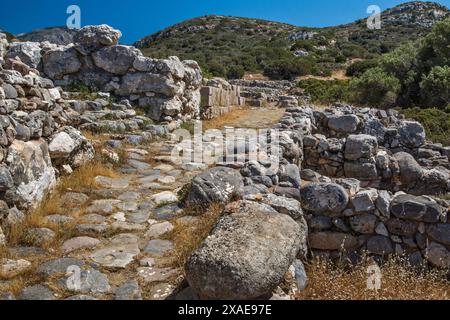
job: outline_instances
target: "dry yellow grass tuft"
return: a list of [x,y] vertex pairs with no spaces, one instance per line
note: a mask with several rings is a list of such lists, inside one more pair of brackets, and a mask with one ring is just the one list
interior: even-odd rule
[[[176,267],[183,268],[188,258],[194,250],[198,248],[211,231],[223,212],[223,205],[217,204],[212,204],[206,212],[200,215],[196,215],[196,219],[192,222],[174,222],[174,230],[171,232],[170,237],[174,242],[174,249],[175,263]],[[189,210],[186,210],[186,215]]]
[[358,265],[346,268],[337,266],[329,261],[318,260],[314,260],[306,264],[305,266],[309,279],[308,287],[296,297],[299,300],[446,300],[450,299],[450,283],[445,279],[446,272],[437,270],[429,270],[421,273],[409,266],[399,258],[392,258],[381,267],[381,288],[377,291],[368,289],[367,283],[368,279],[368,267],[374,263],[367,259]]
[[[106,165],[100,158],[96,159],[78,168],[70,175],[62,177],[52,192],[33,210],[27,213],[25,221],[22,223],[9,226],[5,231],[9,244],[13,245],[21,243],[25,240],[24,235],[25,230],[35,227],[39,228],[44,227],[50,228],[57,233],[56,241],[62,235],[70,231],[70,225],[61,225],[49,224],[46,219],[47,216],[56,214],[65,215],[67,211],[62,202],[61,204],[61,198],[64,193],[69,191],[74,192],[85,192],[89,193],[89,190],[96,189],[95,176],[117,177],[117,173],[111,168]],[[80,208],[72,213],[76,216],[81,215],[84,208]],[[53,244],[46,244],[50,246]]]

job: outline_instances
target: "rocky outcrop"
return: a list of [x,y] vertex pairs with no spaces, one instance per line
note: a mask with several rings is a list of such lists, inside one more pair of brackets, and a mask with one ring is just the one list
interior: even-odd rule
[[202,83],[202,76],[198,64],[194,61],[181,61],[176,57],[170,57],[166,59],[153,59],[144,57],[140,51],[134,47],[118,45],[121,32],[105,25],[98,26],[88,26],[76,31],[71,32],[72,43],[61,45],[67,41],[39,42],[19,42],[11,44],[6,56],[8,58],[18,58],[30,67],[38,69],[60,86],[78,85],[82,84],[96,91],[110,92],[116,95],[129,100],[145,110],[153,120],[170,122],[171,120],[198,118],[200,114],[200,87]]
[[299,250],[302,231],[299,225],[287,215],[279,214],[269,206],[248,201],[241,201],[229,205],[226,210],[226,215],[220,219],[211,234],[189,258],[185,267],[187,279],[191,287],[201,298],[210,299],[243,300],[253,299],[270,296],[272,291],[279,285],[295,258]]

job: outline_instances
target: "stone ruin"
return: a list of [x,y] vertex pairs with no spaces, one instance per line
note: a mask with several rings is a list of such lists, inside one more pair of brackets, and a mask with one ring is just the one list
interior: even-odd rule
[[214,118],[229,112],[236,107],[242,107],[246,105],[245,98],[241,96],[240,87],[232,85],[222,78],[214,78],[205,82],[207,84],[200,89],[201,97],[201,118],[205,120]]
[[[8,43],[4,34],[0,33],[0,221],[3,225],[23,220],[25,212],[35,207],[51,191],[60,175],[69,173],[94,158],[95,151],[91,142],[85,138],[79,130],[106,131],[116,133],[124,141],[130,144],[139,144],[156,136],[164,136],[180,125],[181,119],[199,117],[199,87],[202,81],[200,70],[195,62],[189,61],[181,62],[175,57],[164,60],[154,60],[145,58],[134,48],[116,45],[121,33],[106,26],[86,27],[75,34],[77,42],[66,46],[57,45],[46,42],[18,42]],[[114,94],[120,91],[120,95],[114,97],[108,92],[95,93],[93,100],[78,97],[78,93],[65,92],[60,86],[87,84],[91,90],[109,90],[114,83]],[[154,125],[151,118],[137,115],[135,108],[125,96],[138,102],[154,119],[167,121]],[[5,241],[0,227],[0,245]],[[102,150],[108,155],[114,155],[113,151]],[[116,143],[111,145],[111,149],[118,147]],[[142,134],[132,133],[141,130]]]
[[[280,131],[280,166],[274,171],[270,159],[260,148],[257,141],[242,140],[247,142],[246,152],[259,152],[261,159],[236,163],[219,162],[217,166],[194,178],[186,201],[190,205],[204,208],[213,203],[230,203],[224,211],[231,213],[220,220],[213,232],[188,260],[185,270],[189,285],[201,298],[224,299],[252,299],[271,296],[286,272],[294,278],[293,290],[304,290],[306,275],[301,261],[313,257],[358,263],[366,253],[379,262],[394,254],[402,257],[414,268],[422,268],[427,265],[446,269],[450,268],[450,233],[449,202],[440,196],[448,194],[450,189],[449,170],[449,147],[427,142],[423,128],[419,123],[405,120],[394,110],[387,111],[338,105],[328,109],[321,109],[308,105],[287,109],[284,117],[273,127]],[[286,293],[277,291],[272,298],[286,298]],[[291,222],[276,219],[276,213],[281,213]],[[273,229],[286,230],[282,235],[272,235]],[[278,245],[267,240],[279,236]]]
[[67,45],[60,45],[47,42],[12,42],[5,58],[19,59],[30,67],[38,70],[54,81],[55,85],[64,87],[82,85],[89,87],[93,91],[109,92],[118,97],[125,99],[145,110],[150,118],[157,121],[168,121],[183,119],[194,119],[199,117],[200,109],[200,87],[202,83],[201,71],[196,61],[181,61],[176,57],[170,57],[166,59],[155,59],[144,57],[140,51],[134,47],[117,44],[121,36],[121,32],[106,25],[99,26],[87,26],[77,31],[73,36],[74,43]]

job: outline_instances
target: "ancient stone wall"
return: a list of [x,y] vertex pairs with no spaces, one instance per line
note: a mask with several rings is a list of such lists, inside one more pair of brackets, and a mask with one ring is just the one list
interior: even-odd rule
[[449,175],[450,163],[449,165],[450,149],[439,144],[426,143],[425,138],[425,131],[420,123],[411,121],[405,121],[394,110],[386,111],[371,109],[339,108],[321,111],[308,108],[290,109],[277,127],[286,128],[302,133],[303,138],[303,168],[308,168],[330,177],[343,178],[343,177],[359,179],[363,186],[373,187],[395,191],[402,190],[415,195],[433,195],[444,194],[450,190]]
[[231,111],[235,107],[245,106],[245,98],[241,97],[240,87],[232,85],[222,78],[214,78],[206,82],[206,85],[201,88],[201,119],[211,119]]
[[144,57],[140,51],[134,47],[117,44],[122,33],[105,25],[99,26],[87,26],[77,31],[73,38],[74,43],[65,46],[43,42],[19,42],[11,43],[6,58],[18,58],[30,67],[38,69],[60,86],[83,85],[88,87],[94,91],[104,91],[128,99],[133,103],[144,109],[151,118],[158,121],[170,121],[180,119],[199,118],[200,100],[200,87],[202,83],[201,71],[196,61],[181,61],[176,57],[170,57],[166,59],[153,59]]

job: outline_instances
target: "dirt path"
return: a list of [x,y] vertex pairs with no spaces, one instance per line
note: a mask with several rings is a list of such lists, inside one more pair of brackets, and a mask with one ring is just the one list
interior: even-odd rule
[[248,108],[236,109],[218,118],[206,121],[203,122],[203,129],[222,129],[227,126],[238,128],[250,128],[252,129],[269,128],[278,122],[284,116],[285,109],[275,108]]

